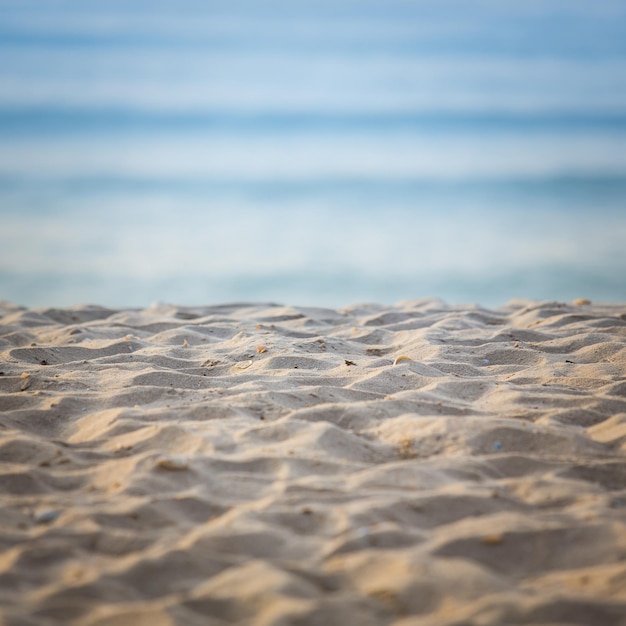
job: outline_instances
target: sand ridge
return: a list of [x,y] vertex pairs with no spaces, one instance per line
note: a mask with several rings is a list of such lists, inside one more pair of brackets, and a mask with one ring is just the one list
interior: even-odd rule
[[116,310],[88,305],[64,309],[28,309],[0,302],[0,616],[6,626],[147,624],[151,626],[243,624],[445,626],[523,624],[626,625],[626,305],[514,301],[497,310],[418,299],[391,306],[364,304],[336,310],[268,304],[195,307],[156,305],[144,310]]

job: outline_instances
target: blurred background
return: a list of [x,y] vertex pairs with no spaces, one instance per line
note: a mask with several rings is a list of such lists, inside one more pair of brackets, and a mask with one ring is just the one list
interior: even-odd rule
[[620,0],[523,0],[337,0],[295,1],[0,0],[0,298],[29,306],[92,303],[113,306],[146,306],[158,300],[188,305],[241,301],[339,306],[359,301],[389,302],[436,295],[452,303],[504,304],[509,298],[626,301],[626,4]]

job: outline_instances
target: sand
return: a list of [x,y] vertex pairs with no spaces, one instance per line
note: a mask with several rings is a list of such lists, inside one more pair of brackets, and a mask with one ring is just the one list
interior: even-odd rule
[[272,305],[235,305],[188,308],[160,304],[144,310],[113,310],[90,306],[56,309],[25,309],[6,303],[0,304],[0,623],[7,626],[218,625],[222,624],[380,626],[626,625],[626,305],[514,301],[496,310],[419,299],[394,306],[358,305],[338,310]]

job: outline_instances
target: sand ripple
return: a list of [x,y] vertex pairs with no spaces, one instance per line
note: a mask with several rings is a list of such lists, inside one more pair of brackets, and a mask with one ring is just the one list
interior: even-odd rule
[[270,305],[231,305],[191,308],[162,305],[130,311],[91,307],[28,310],[0,303],[0,542],[0,617],[7,626],[217,625],[226,624],[292,625],[499,626],[505,624],[626,625],[626,306],[515,301],[496,311],[420,299],[395,306],[361,305],[338,310]]

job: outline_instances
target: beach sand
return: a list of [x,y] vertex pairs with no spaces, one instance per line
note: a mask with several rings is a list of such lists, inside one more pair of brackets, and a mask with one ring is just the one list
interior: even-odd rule
[[266,304],[187,307],[156,305],[144,310],[112,310],[88,305],[64,309],[28,309],[0,303],[0,623],[6,626],[220,625],[225,624],[357,626],[501,626],[511,624],[626,625],[626,305],[514,301],[497,310],[418,299],[393,306],[358,305],[336,310]]

